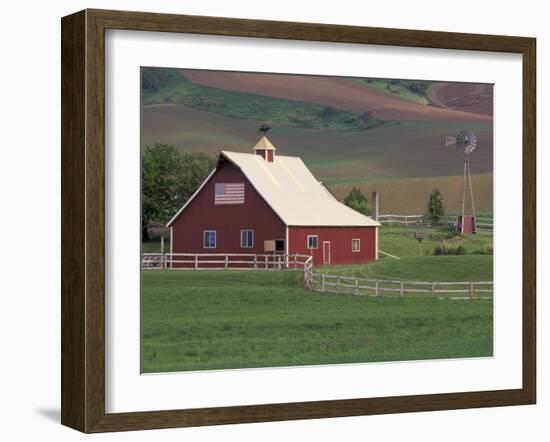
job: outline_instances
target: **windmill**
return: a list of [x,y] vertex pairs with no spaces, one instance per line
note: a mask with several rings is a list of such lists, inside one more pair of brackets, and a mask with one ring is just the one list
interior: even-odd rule
[[[461,200],[459,201],[460,205],[457,217],[456,230],[459,233],[476,233],[476,220],[475,207],[472,183],[471,181],[470,156],[477,147],[477,136],[470,130],[463,130],[455,137],[446,136],[445,141],[446,146],[454,145],[459,151],[464,153],[464,162]],[[471,214],[466,215],[466,201],[468,195],[470,199]]]

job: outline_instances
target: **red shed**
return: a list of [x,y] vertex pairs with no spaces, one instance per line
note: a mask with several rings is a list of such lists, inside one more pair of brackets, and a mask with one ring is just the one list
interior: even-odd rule
[[171,232],[171,253],[264,253],[275,245],[275,253],[288,254],[297,253],[311,255],[315,265],[364,263],[378,259],[378,222],[340,203],[312,174],[299,157],[275,155],[276,149],[264,135],[254,148],[254,154],[221,151],[217,166],[192,196],[167,224]]

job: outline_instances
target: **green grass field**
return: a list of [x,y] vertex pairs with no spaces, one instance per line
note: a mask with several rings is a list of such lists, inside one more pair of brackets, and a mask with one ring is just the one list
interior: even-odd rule
[[224,272],[149,271],[142,273],[141,320],[142,328],[141,367],[143,373],[195,370],[307,365],[492,356],[492,302],[487,300],[459,301],[424,298],[377,298],[325,295],[303,291],[300,273],[228,271]]
[[[396,259],[381,253],[379,261],[365,265],[351,265],[325,266],[318,271],[326,273],[377,279],[420,281],[493,281],[493,257],[491,252],[493,243],[492,233],[482,232],[472,235],[456,236],[446,229],[401,227],[383,225],[379,231],[379,250],[400,258]],[[456,248],[461,245],[465,251],[465,255],[447,256],[433,256],[433,249],[438,246],[443,246]],[[421,250],[418,241],[410,234],[414,232],[421,232],[428,235],[422,242]]]
[[433,281],[447,282],[476,281],[493,281],[493,257],[481,255],[472,256],[466,255],[459,256],[428,256],[410,257],[397,260],[387,257],[380,259],[377,263],[361,266],[326,266],[320,269],[320,273],[336,274],[373,279],[379,279],[434,282]]
[[[493,246],[493,236],[491,232],[481,231],[473,235],[456,235],[448,229],[440,228],[412,227],[405,227],[382,225],[379,230],[379,249],[387,253],[398,256],[400,258],[417,257],[420,255],[431,255],[434,248],[438,246],[455,247],[462,246],[465,250],[467,254],[486,254],[489,247]],[[411,235],[415,232],[420,232],[427,236],[423,240],[421,244],[421,250],[418,241]]]

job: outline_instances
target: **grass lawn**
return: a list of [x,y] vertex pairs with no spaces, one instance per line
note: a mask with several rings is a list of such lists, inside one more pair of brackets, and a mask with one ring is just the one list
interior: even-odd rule
[[[379,231],[379,249],[401,259],[396,259],[380,253],[379,261],[364,265],[347,265],[324,266],[318,270],[324,273],[376,279],[423,281],[493,281],[493,256],[488,252],[493,244],[493,235],[488,232],[480,232],[474,235],[455,236],[449,234],[449,230],[443,229],[407,227],[398,227],[383,225]],[[442,245],[455,248],[459,246],[463,246],[467,254],[448,256],[432,256],[433,248]],[[428,235],[422,242],[422,251],[418,241],[411,236],[411,232],[422,232]]]
[[344,275],[375,279],[422,281],[430,282],[435,281],[493,281],[493,257],[489,255],[460,255],[458,256],[425,256],[405,258],[398,260],[387,258],[382,259],[375,263],[366,265],[338,266],[323,266],[319,271],[323,273]]
[[[468,235],[458,236],[446,229],[427,228],[415,227],[403,227],[383,225],[379,230],[379,249],[385,252],[400,257],[398,258],[417,257],[432,254],[434,247],[439,246],[456,247],[461,246],[465,249],[467,254],[478,253],[488,253],[489,247],[493,246],[493,237],[492,233],[484,231],[479,232],[473,235]],[[421,232],[427,235],[423,240],[421,250],[418,242],[411,234],[415,232]]]
[[306,292],[302,289],[300,273],[285,272],[207,271],[202,272],[172,271],[144,271],[142,275],[141,322],[142,326],[141,359],[142,372],[157,372],[214,369],[409,360],[491,356],[493,351],[492,318],[492,300],[457,301],[426,298],[376,298],[328,295]]

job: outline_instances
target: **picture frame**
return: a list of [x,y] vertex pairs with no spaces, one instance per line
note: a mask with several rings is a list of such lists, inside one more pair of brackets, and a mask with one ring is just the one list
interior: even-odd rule
[[[101,10],[85,10],[62,18],[62,302],[61,306],[62,392],[61,423],[85,433],[303,419],[532,404],[536,402],[536,81],[536,39],[520,37],[303,23]],[[458,392],[435,394],[356,398],[348,399],[117,413],[106,413],[105,341],[105,200],[107,190],[105,184],[105,115],[105,30],[114,30],[181,33],[404,47],[467,50],[521,54],[523,74],[522,94],[523,184],[522,329],[522,387],[517,389]]]

